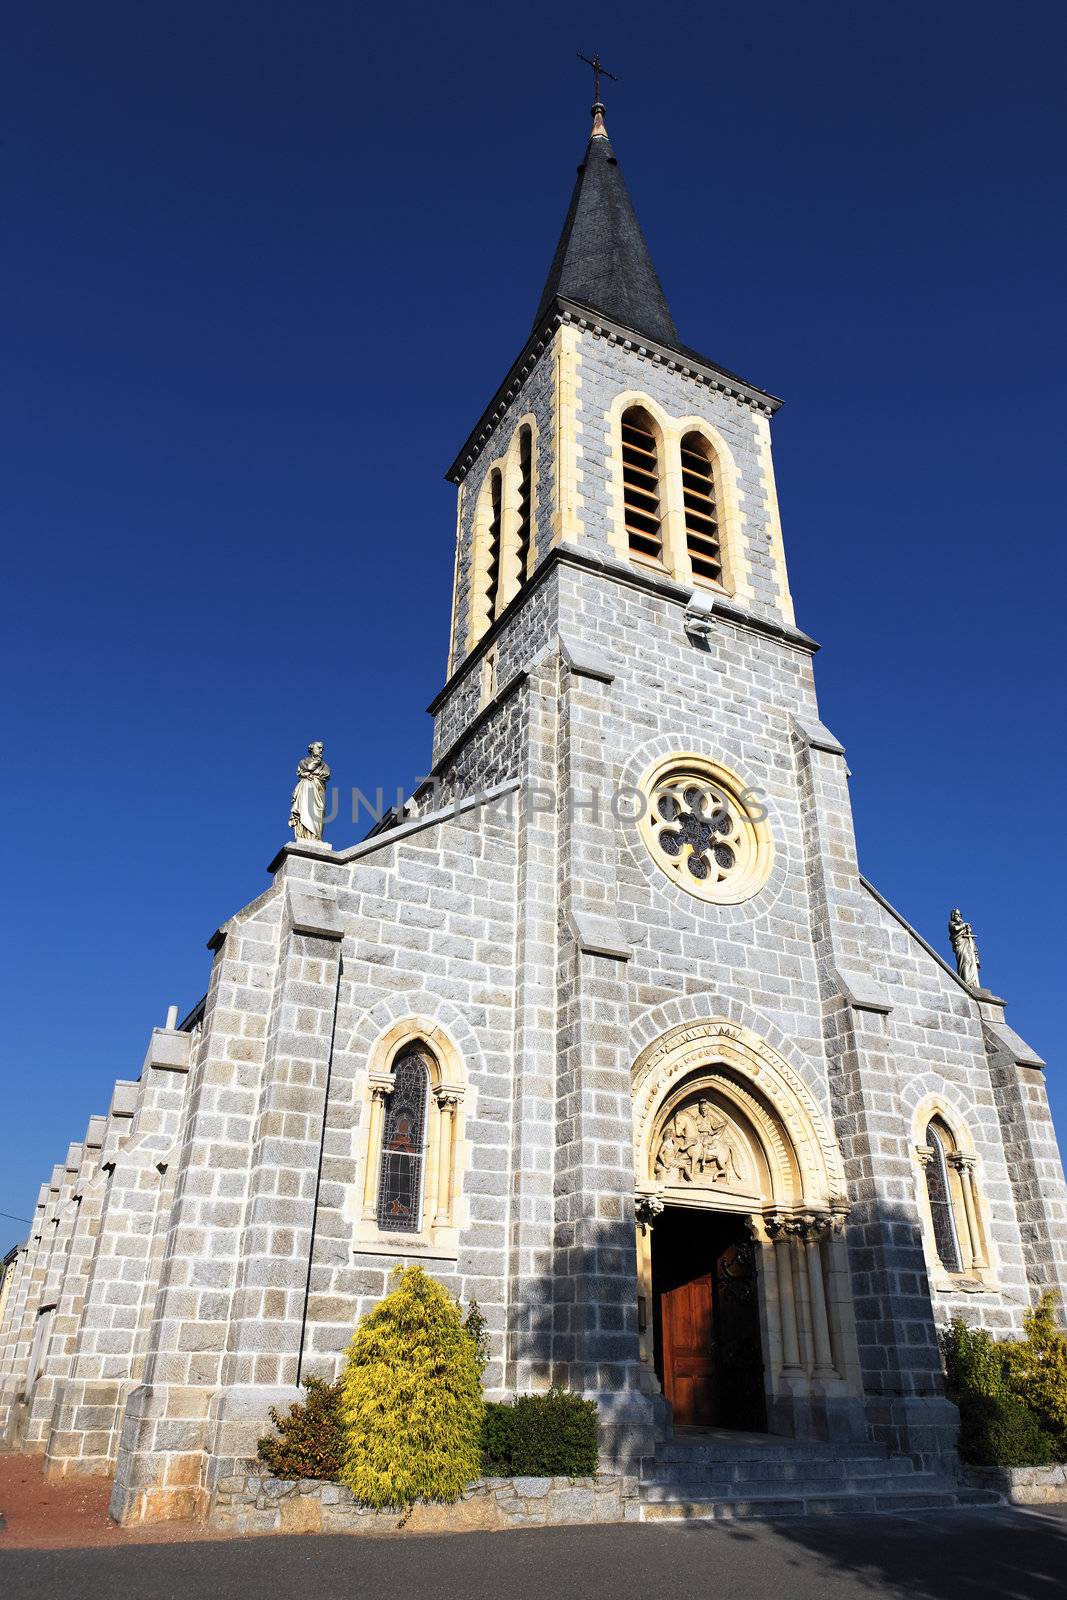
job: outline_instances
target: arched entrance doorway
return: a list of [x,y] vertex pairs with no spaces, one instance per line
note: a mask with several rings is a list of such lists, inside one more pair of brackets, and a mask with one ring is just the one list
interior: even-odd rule
[[769,1430],[785,1434],[833,1436],[848,1432],[861,1393],[848,1269],[842,1234],[848,1209],[840,1153],[810,1092],[784,1058],[750,1031],[719,1018],[673,1029],[641,1053],[633,1072],[634,1134],[641,1343],[647,1386],[669,1400],[675,1424]]

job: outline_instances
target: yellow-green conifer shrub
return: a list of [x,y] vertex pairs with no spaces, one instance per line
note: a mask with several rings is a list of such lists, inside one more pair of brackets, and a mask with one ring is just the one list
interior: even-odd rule
[[1044,1429],[1053,1439],[1058,1460],[1067,1459],[1067,1336],[1057,1319],[1057,1296],[1050,1292],[1042,1296],[1037,1306],[1030,1309],[1024,1318],[1025,1338],[1005,1345],[1005,1359],[1009,1384],[1036,1415]]
[[361,1321],[349,1346],[342,1383],[342,1413],[346,1436],[341,1477],[359,1502],[372,1507],[406,1508],[416,1501],[456,1501],[465,1486],[481,1473],[480,1443],[484,1412],[476,1344],[462,1324],[458,1305],[417,1265],[402,1271],[397,1288]]

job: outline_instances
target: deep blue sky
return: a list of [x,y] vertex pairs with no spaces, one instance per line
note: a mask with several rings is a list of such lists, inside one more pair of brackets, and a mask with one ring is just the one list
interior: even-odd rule
[[[551,256],[588,126],[589,83],[573,52],[599,47],[621,81],[608,87],[608,123],[683,339],[787,400],[774,425],[778,479],[798,620],[825,646],[817,662],[824,718],[847,746],[864,871],[942,950],[948,908],[958,902],[977,927],[987,982],[1010,1000],[1009,1021],[1051,1060],[1050,1085],[1064,1126],[1063,1052],[1063,312],[1063,7],[966,4],[577,5],[272,3],[37,2],[6,11],[0,149],[6,238],[0,270],[5,342],[0,489],[11,607],[3,631],[7,715],[4,1137],[0,1209],[28,1217],[39,1182],[106,1102],[115,1075],[137,1076],[149,1028],[204,991],[211,930],[266,885],[265,866],[284,839],[293,765],[316,735],[343,785],[407,784],[426,767],[430,728],[422,708],[442,683],[453,553],[453,495],[441,474],[522,343]],[[0,1242],[25,1231],[0,1218]]]

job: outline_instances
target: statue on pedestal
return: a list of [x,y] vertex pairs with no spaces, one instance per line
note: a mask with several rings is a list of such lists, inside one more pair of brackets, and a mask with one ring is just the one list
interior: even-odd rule
[[951,910],[948,925],[949,937],[956,960],[958,973],[961,979],[971,987],[976,989],[981,987],[979,974],[980,960],[978,949],[972,926],[965,921],[959,908]]
[[326,786],[332,771],[323,758],[324,744],[319,740],[308,745],[308,755],[300,761],[297,770],[297,783],[293,791],[289,824],[296,840],[314,840],[321,841],[325,814]]

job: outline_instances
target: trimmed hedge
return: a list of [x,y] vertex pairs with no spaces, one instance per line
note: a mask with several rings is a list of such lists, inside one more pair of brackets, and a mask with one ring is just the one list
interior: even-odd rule
[[482,1438],[485,1473],[490,1476],[574,1477],[594,1475],[598,1468],[597,1428],[598,1414],[596,1403],[555,1387],[545,1393],[520,1397],[515,1401],[487,1404]]
[[308,1395],[305,1403],[291,1403],[287,1416],[282,1417],[274,1407],[269,1414],[278,1434],[264,1436],[258,1442],[257,1455],[274,1477],[287,1480],[303,1478],[337,1480],[341,1470],[344,1447],[344,1434],[341,1413],[341,1381],[330,1384],[311,1376],[303,1383]]

